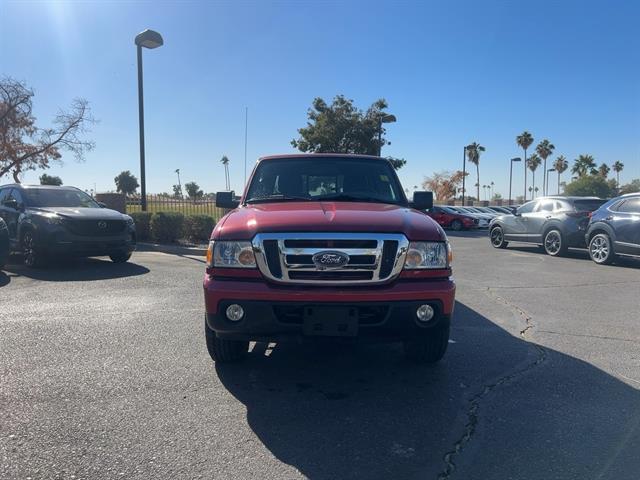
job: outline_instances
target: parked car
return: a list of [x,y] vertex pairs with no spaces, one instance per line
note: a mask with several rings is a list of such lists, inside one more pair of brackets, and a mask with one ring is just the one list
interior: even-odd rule
[[640,193],[632,193],[615,198],[607,202],[592,214],[585,237],[591,259],[598,264],[609,264],[614,261],[617,255],[640,256]]
[[370,339],[402,342],[407,356],[416,361],[433,364],[441,359],[447,348],[455,297],[455,284],[451,277],[451,251],[445,232],[433,219],[422,212],[432,207],[431,192],[415,192],[410,205],[390,161],[379,157],[338,154],[300,154],[260,158],[240,204],[232,198],[233,192],[217,192],[217,206],[234,209],[219,221],[212,233],[204,282],[206,344],[212,359],[218,362],[238,361],[247,353],[249,341],[349,340]]
[[490,207],[485,207],[492,210],[498,214],[513,214],[513,209],[509,208],[510,207],[494,206],[488,206]]
[[455,231],[465,230],[466,229],[477,228],[479,223],[478,219],[467,215],[460,214],[452,210],[445,206],[433,206],[433,208],[425,212],[428,215],[444,228],[449,228]]
[[0,216],[0,269],[3,268],[7,261],[9,256],[9,242],[8,227],[4,221]]
[[468,207],[452,206],[447,207],[447,208],[459,214],[469,216],[474,219],[478,219],[478,228],[488,228],[491,217],[483,213],[480,213],[472,210]]
[[552,256],[560,256],[566,253],[567,249],[573,247],[582,248],[586,246],[584,237],[591,212],[599,208],[605,201],[596,197],[579,197],[550,196],[539,198],[524,204],[512,215],[502,215],[493,219],[489,228],[491,244],[496,248],[506,248],[510,241],[534,243],[542,245],[546,253]]
[[106,208],[80,189],[72,187],[52,186],[28,186],[15,184],[0,187],[0,214],[7,226],[11,252],[22,254],[25,266],[34,267],[43,265],[51,255],[95,256],[108,255],[114,263],[127,262],[136,246],[135,226],[131,217]]

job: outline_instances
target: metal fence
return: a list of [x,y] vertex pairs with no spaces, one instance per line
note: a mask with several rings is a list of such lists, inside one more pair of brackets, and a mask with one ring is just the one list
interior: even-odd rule
[[[147,201],[147,211],[152,213],[159,212],[179,212],[185,215],[196,214],[202,214],[212,216],[218,221],[228,210],[216,206],[214,198],[200,198],[196,199],[182,198],[177,198],[169,196],[148,194],[146,197]],[[126,212],[128,213],[141,211],[141,197],[139,196],[126,196]]]

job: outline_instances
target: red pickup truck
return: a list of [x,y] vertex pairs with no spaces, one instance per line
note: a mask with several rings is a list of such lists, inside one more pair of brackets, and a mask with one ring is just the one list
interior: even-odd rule
[[256,164],[243,197],[237,202],[232,192],[219,192],[215,199],[219,206],[233,209],[218,222],[211,235],[204,281],[206,342],[211,357],[218,362],[233,362],[247,354],[249,341],[274,342],[329,339],[336,340],[368,339],[403,342],[408,357],[419,362],[432,363],[439,361],[446,351],[455,298],[455,284],[451,276],[452,250],[441,227],[421,211],[432,207],[431,192],[416,192],[411,204],[407,199],[391,163],[381,157],[338,154],[301,154],[263,157]]

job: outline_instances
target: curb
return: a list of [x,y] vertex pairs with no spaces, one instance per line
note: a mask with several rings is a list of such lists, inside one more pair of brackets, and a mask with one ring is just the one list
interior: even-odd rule
[[139,251],[151,251],[164,253],[178,255],[206,256],[207,248],[201,247],[192,247],[177,245],[160,244],[143,242],[138,242],[136,250]]

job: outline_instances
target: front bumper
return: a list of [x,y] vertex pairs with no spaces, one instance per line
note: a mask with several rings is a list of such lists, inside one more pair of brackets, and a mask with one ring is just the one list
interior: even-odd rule
[[[345,308],[357,311],[358,322],[356,337],[363,338],[393,340],[428,335],[432,327],[449,321],[453,312],[455,293],[455,283],[450,279],[420,280],[398,280],[388,285],[364,287],[299,287],[274,285],[261,281],[217,280],[206,276],[204,287],[207,325],[221,337],[229,339],[271,341],[296,340],[305,339],[304,308],[331,307]],[[435,310],[434,318],[424,325],[417,322],[415,313],[418,306],[426,303],[430,304]],[[240,321],[232,322],[225,317],[225,309],[232,303],[240,304],[246,313]]]
[[117,235],[99,236],[85,236],[75,235],[61,228],[54,229],[56,230],[46,231],[40,229],[36,237],[39,243],[39,247],[45,252],[52,255],[93,256],[109,255],[118,252],[132,253],[136,248],[136,239],[135,230],[131,229]]

